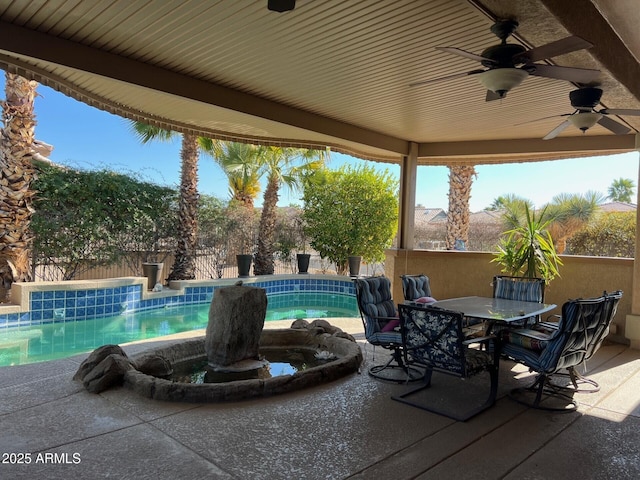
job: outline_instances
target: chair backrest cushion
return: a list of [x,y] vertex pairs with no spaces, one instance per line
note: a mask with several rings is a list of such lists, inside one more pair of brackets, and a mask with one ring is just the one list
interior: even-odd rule
[[412,301],[422,297],[431,297],[430,281],[426,275],[422,274],[418,275],[401,275],[404,300]]
[[462,329],[463,315],[458,312],[405,305],[399,305],[401,329],[405,354],[415,362],[437,369],[464,376],[466,371],[464,337]]
[[604,293],[605,300],[604,309],[602,316],[601,321],[597,326],[588,345],[585,360],[590,358],[599,348],[609,332],[611,323],[617,311],[618,304],[622,296],[622,291],[617,291],[610,294]]
[[598,298],[570,300],[562,306],[562,316],[559,322],[558,329],[540,357],[540,363],[547,373],[578,365],[594,353],[595,344],[599,346],[604,329],[602,325],[609,325],[615,310],[612,306],[612,301],[607,299],[607,295]]
[[[365,324],[365,336],[368,337],[379,331],[389,322],[388,318],[397,316],[397,312],[395,304],[392,298],[390,280],[386,277],[381,276],[377,277],[372,277],[355,279],[357,302]],[[377,320],[382,317],[388,319],[386,320]]]
[[533,302],[542,303],[544,298],[544,280],[539,278],[516,277],[504,276],[495,276],[493,282],[493,294],[494,298],[500,298],[512,300],[528,301]]

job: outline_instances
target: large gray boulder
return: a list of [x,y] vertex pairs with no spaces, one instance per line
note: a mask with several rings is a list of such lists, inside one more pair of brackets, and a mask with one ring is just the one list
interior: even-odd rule
[[92,393],[99,393],[113,386],[122,384],[126,372],[133,369],[129,359],[121,355],[115,354],[110,354],[91,370],[83,379],[83,384],[86,390]]
[[104,345],[94,350],[81,364],[73,377],[73,380],[83,382],[86,376],[99,364],[107,357],[111,355],[118,355],[127,358],[126,354],[120,346],[112,344]]
[[265,289],[245,286],[231,286],[217,289],[214,293],[209,312],[209,320],[206,332],[205,347],[209,365],[214,368],[225,367],[247,360],[259,360],[259,348],[260,338],[264,325],[267,306],[267,298]]

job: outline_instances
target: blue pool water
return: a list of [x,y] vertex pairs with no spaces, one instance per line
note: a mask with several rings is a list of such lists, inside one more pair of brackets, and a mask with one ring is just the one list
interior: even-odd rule
[[[88,320],[54,322],[31,326],[0,329],[0,366],[10,366],[59,359],[90,351],[102,345],[124,343],[206,328],[208,321],[209,302],[201,304],[167,307],[151,310],[145,310]],[[355,296],[325,293],[293,293],[287,294],[270,295],[267,312],[266,321],[303,318],[359,317]]]

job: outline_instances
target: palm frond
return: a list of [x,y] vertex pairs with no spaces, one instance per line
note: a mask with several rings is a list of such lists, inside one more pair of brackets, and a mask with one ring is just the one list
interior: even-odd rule
[[153,140],[168,141],[173,140],[177,134],[169,130],[163,129],[159,127],[135,121],[129,121],[130,131],[134,134],[142,144],[147,143]]

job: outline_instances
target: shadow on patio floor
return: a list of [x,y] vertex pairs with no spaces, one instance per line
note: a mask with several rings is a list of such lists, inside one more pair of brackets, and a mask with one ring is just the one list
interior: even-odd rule
[[[195,404],[155,402],[120,388],[92,396],[70,379],[84,356],[42,364],[0,368],[0,451],[8,453],[30,453],[31,464],[0,463],[1,478],[100,478],[108,475],[118,478],[338,479],[347,478],[454,478],[458,480],[466,478],[640,478],[640,458],[636,449],[640,441],[640,352],[615,344],[604,346],[589,363],[590,375],[600,381],[601,392],[576,396],[581,406],[576,414],[555,414],[526,408],[505,397],[507,390],[530,380],[530,374],[509,362],[502,362],[499,399],[494,407],[463,423],[393,401],[391,397],[407,386],[380,382],[363,373],[300,392],[237,403]],[[466,394],[476,385],[442,375],[434,375],[432,388],[423,393],[428,396],[456,397],[455,391]],[[372,349],[363,343],[356,322],[347,327],[334,323],[357,336],[366,353],[362,373],[374,362]],[[377,348],[374,361],[379,362],[386,353]],[[126,346],[128,353],[141,349],[140,345]]]

